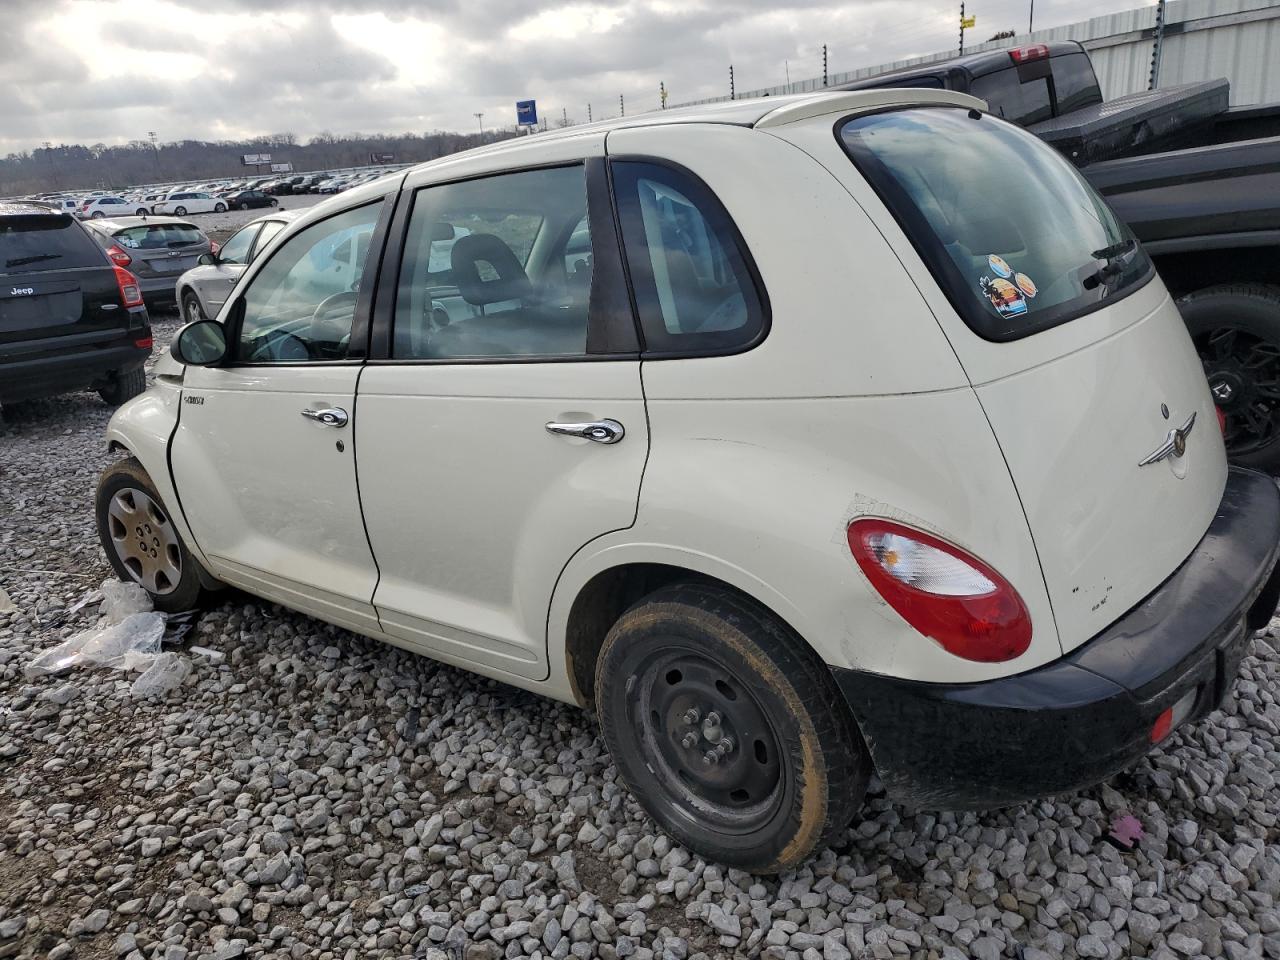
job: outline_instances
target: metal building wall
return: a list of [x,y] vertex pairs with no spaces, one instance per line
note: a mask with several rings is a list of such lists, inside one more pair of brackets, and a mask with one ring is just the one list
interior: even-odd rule
[[[1232,105],[1280,102],[1280,0],[1173,0],[1167,4],[1160,86],[1165,86],[1226,76],[1231,84]],[[1006,39],[965,47],[968,53],[1052,40],[1076,40],[1088,47],[1106,99],[1147,89],[1151,60],[1156,7],[1151,5]],[[829,75],[831,86],[883,73],[902,67],[948,59],[957,52],[952,49],[924,57],[897,61]],[[740,93],[738,98],[806,92],[822,88],[821,78],[815,78]],[[716,97],[690,103],[711,102],[728,98]]]

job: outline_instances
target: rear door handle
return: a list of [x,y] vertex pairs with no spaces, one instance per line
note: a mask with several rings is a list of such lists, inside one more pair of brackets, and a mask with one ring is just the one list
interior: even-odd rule
[[308,409],[301,410],[301,416],[327,426],[338,428],[343,427],[349,422],[349,416],[343,408],[332,407],[334,408]]
[[550,433],[558,435],[577,437],[605,444],[615,444],[625,437],[625,429],[621,423],[612,419],[603,419],[598,421],[584,422],[548,422],[544,428]]

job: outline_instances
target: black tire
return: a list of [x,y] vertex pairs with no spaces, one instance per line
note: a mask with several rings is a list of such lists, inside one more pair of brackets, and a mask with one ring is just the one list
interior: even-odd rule
[[226,212],[227,208],[226,205],[220,202],[215,204],[214,211],[216,213]]
[[[142,584],[151,596],[156,609],[168,613],[190,610],[198,606],[205,595],[201,584],[201,566],[188,551],[167,515],[167,510],[146,471],[136,459],[129,458],[115,462],[107,467],[100,478],[95,497],[95,514],[101,544],[109,562],[122,581]],[[116,546],[116,539],[141,542],[156,540],[155,534],[166,528],[176,552],[176,560],[181,572],[171,584],[166,581],[160,593],[147,584],[147,570],[128,566]],[[113,501],[119,496],[131,502],[138,512],[137,532],[118,522],[111,512]],[[157,509],[151,512],[136,492],[144,494]],[[146,530],[141,526],[148,523],[156,525]]]
[[207,319],[199,298],[193,290],[186,290],[182,296],[181,305],[182,318],[184,323],[192,323]]
[[1234,462],[1280,475],[1280,388],[1275,385],[1280,382],[1280,287],[1261,284],[1225,284],[1199,290],[1178,299],[1178,306],[1202,360],[1214,399],[1226,418],[1225,436],[1229,458]]
[[186,216],[187,212],[186,208],[182,206],[175,207],[174,214],[177,216]]
[[648,813],[669,835],[711,860],[757,873],[776,873],[796,867],[817,850],[829,845],[849,824],[863,800],[872,765],[867,750],[827,668],[803,642],[761,606],[723,587],[682,583],[657,590],[624,612],[608,633],[596,664],[595,689],[601,731],[625,783]]
[[123,371],[116,371],[106,385],[99,388],[97,392],[104,402],[112,406],[117,406],[141,394],[146,389],[145,370],[141,366]]
[[93,219],[101,219],[105,218],[105,213],[100,210],[96,210],[91,213],[90,218]]
[[140,207],[135,210],[135,215],[140,217],[148,215],[148,210],[144,207]]
[[274,208],[279,206],[279,201],[273,198],[268,204],[269,208]]

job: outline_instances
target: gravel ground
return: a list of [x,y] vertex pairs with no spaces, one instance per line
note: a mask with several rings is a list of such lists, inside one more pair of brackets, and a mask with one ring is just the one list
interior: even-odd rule
[[[1280,654],[1277,625],[1258,639],[1226,706],[1111,783],[1073,796],[985,814],[916,814],[874,795],[842,843],[791,876],[759,878],[705,863],[657,832],[619,783],[589,714],[407,654],[241,594],[229,595],[183,642],[221,651],[220,663],[192,653],[195,670],[179,690],[151,701],[130,698],[128,677],[106,669],[27,681],[21,668],[36,652],[93,623],[95,608],[69,609],[108,575],[90,520],[92,489],[106,456],[101,437],[109,412],[94,395],[80,393],[7,410],[0,422],[0,578],[18,608],[0,619],[0,957],[188,958],[281,957],[585,958],[687,960],[744,956],[809,960],[906,957],[1042,960],[1047,957],[1280,958],[1280,833],[1277,802]],[[1147,834],[1131,852],[1104,842],[1112,818],[1127,811],[1141,820]],[[177,324],[171,317],[156,323],[163,343]]]

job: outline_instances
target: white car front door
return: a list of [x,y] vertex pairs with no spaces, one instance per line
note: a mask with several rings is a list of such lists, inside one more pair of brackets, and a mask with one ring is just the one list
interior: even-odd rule
[[[443,660],[530,680],[547,677],[546,621],[555,581],[575,550],[602,534],[633,524],[648,441],[636,335],[607,197],[602,138],[580,137],[539,148],[534,163],[565,162],[561,165],[430,186],[431,171],[409,177],[405,190],[414,192],[405,236],[396,283],[380,295],[372,359],[360,379],[356,436],[366,528],[382,575],[373,599],[386,634]],[[474,176],[485,171],[485,158],[453,176]],[[587,168],[592,170],[592,205],[588,218]],[[577,233],[578,255],[566,256],[570,237]]]
[[230,348],[228,360],[217,367],[188,367],[184,375],[182,413],[170,447],[174,479],[191,531],[219,579],[358,631],[379,633],[371,601],[377,574],[364,530],[356,484],[353,438],[356,384],[364,358],[373,275],[365,276],[365,262],[386,203],[377,200],[318,221],[283,241],[256,270],[224,316]]

